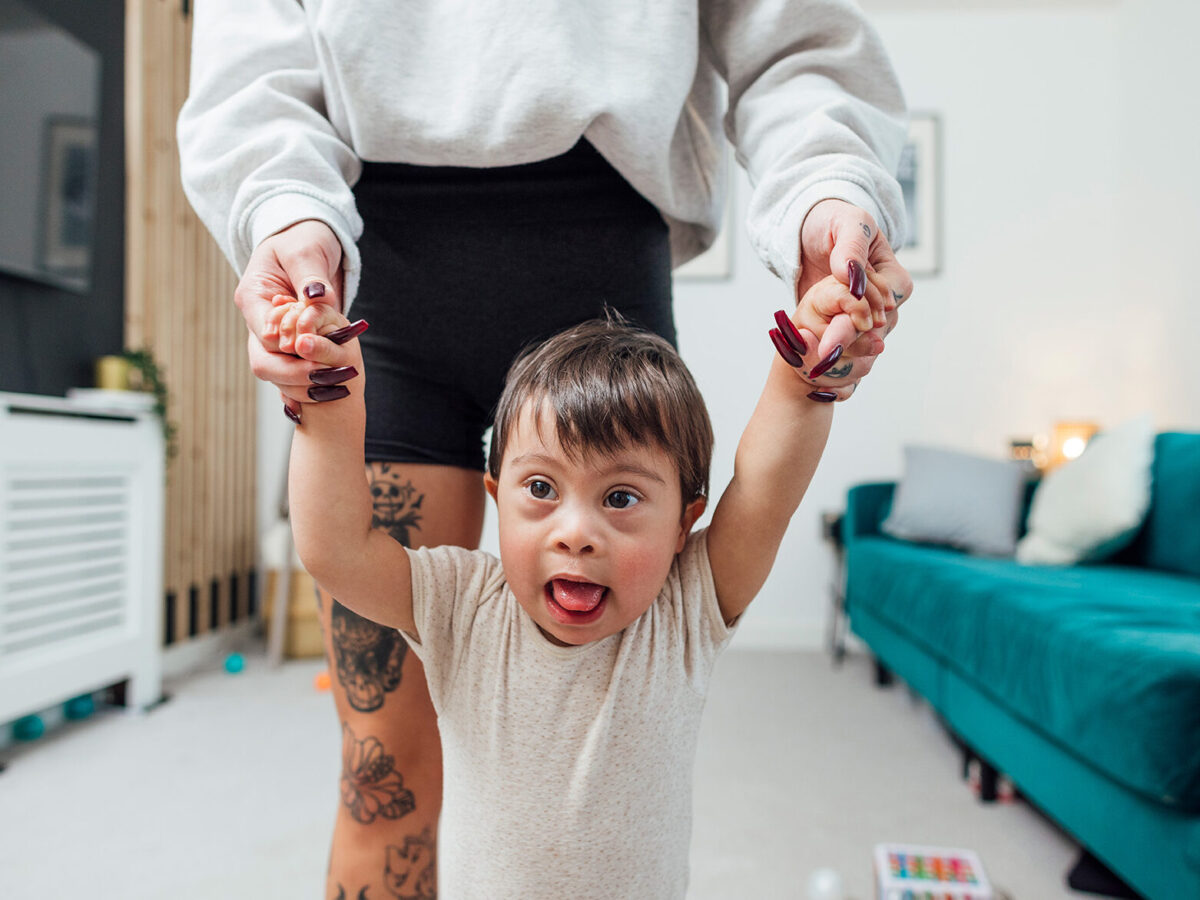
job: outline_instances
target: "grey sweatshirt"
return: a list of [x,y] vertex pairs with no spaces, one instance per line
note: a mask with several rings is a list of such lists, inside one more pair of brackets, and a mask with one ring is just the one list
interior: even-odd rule
[[630,183],[661,211],[670,228],[673,263],[679,265],[712,244],[726,191],[722,127],[754,186],[746,228],[764,264],[790,285],[798,272],[800,226],[808,210],[821,199],[840,198],[869,211],[894,245],[903,237],[903,201],[893,175],[904,139],[904,102],[893,71],[874,30],[851,0],[508,0],[196,0],[190,91],[177,125],[183,184],[189,200],[239,274],[260,241],[296,222],[314,218],[328,223],[343,244],[347,305],[355,295],[361,262],[355,243],[363,229],[351,191],[365,161],[477,167],[520,164],[560,155],[585,136]]

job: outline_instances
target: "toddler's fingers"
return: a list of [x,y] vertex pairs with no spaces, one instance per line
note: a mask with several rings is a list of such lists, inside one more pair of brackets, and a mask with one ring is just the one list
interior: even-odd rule
[[297,325],[297,333],[305,333],[320,334],[333,331],[348,324],[348,320],[327,304],[319,303],[310,305],[301,312],[298,318]]
[[279,332],[279,327],[283,317],[287,311],[285,307],[277,306],[268,313],[264,321],[264,328],[263,335],[264,339],[269,339],[276,342],[276,346],[278,346]]
[[834,316],[820,339],[817,349],[818,359],[823,360],[827,359],[836,347],[848,348],[857,338],[860,330],[867,331],[871,328],[859,329],[849,315],[843,313]]
[[801,301],[799,307],[802,312],[808,307],[827,322],[842,313],[849,315],[858,331],[866,331],[874,327],[874,304],[878,306],[882,313],[882,297],[874,286],[864,278],[864,295],[859,299],[848,288],[835,278],[830,276],[813,286]]
[[279,340],[281,349],[290,353],[297,353],[295,346],[297,334],[297,321],[302,310],[299,304],[292,304],[281,308],[285,311],[279,323]]

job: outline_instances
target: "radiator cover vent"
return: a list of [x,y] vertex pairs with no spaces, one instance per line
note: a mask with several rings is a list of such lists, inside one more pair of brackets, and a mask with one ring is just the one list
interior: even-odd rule
[[5,562],[0,589],[0,659],[35,652],[88,635],[124,628],[128,621],[126,606],[130,595],[131,475],[120,470],[59,473],[27,465],[8,467],[1,496],[5,497],[5,507],[0,513],[0,536]]

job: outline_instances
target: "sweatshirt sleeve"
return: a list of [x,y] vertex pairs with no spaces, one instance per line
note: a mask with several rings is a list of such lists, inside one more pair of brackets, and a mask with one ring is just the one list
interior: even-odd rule
[[356,243],[363,227],[350,188],[361,172],[361,161],[328,120],[317,54],[302,4],[296,0],[200,0],[195,4],[189,94],[177,121],[183,187],[189,201],[239,275],[243,272],[255,247],[265,238],[303,219],[317,219],[329,224],[343,246],[344,303],[348,306],[356,291],[360,264]]
[[702,39],[715,67],[727,82],[730,102],[724,128],[753,184],[747,226],[752,243],[767,266],[787,283],[794,283],[798,273],[800,228],[809,209],[822,199],[839,198],[870,212],[894,248],[903,240],[905,220],[902,194],[894,175],[905,139],[905,103],[894,71],[878,36],[858,6],[847,0],[702,0]]

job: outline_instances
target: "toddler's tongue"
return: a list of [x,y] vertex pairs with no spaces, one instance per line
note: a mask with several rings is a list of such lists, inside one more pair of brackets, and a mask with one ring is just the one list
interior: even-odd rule
[[553,579],[552,588],[554,600],[562,607],[575,612],[587,612],[595,608],[602,598],[605,590],[604,586],[588,583],[571,581],[563,579]]

